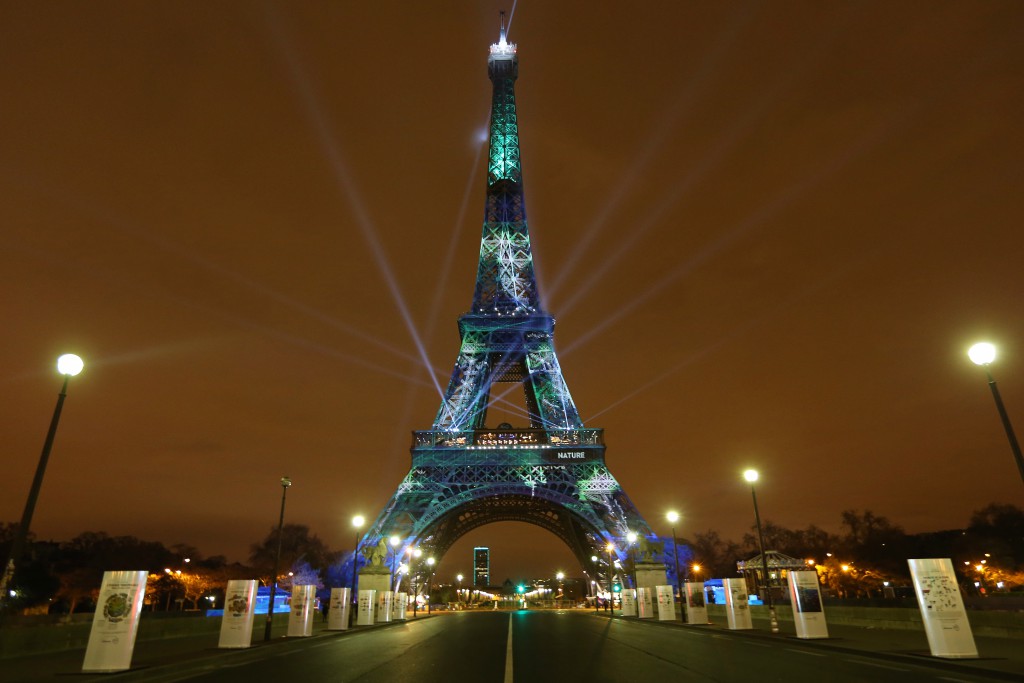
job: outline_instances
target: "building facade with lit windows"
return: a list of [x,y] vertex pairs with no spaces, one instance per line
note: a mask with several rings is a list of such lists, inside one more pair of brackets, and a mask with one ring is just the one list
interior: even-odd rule
[[473,585],[479,587],[488,587],[490,583],[489,556],[489,547],[475,547],[473,550],[473,564],[474,570],[473,581]]

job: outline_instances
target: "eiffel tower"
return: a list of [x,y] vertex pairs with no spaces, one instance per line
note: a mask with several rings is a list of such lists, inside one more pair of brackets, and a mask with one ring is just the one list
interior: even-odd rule
[[[562,374],[553,343],[554,318],[542,309],[535,275],[525,209],[514,86],[519,71],[516,46],[507,42],[503,20],[499,42],[489,47],[488,70],[493,89],[490,123],[486,203],[475,291],[471,311],[459,317],[461,347],[451,378],[431,430],[413,432],[411,469],[359,545],[383,545],[382,540],[396,535],[402,539],[402,550],[416,546],[439,560],[457,539],[474,528],[501,520],[532,523],[555,534],[571,549],[583,568],[592,567],[592,556],[607,558],[611,545],[622,561],[629,555],[628,533],[647,538],[655,536],[605,464],[603,429],[585,428]],[[523,390],[529,427],[486,426],[488,407],[516,388]]]

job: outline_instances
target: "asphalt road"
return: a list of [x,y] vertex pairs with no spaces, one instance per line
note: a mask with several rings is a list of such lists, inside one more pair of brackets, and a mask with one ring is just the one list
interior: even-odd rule
[[985,681],[990,679],[930,667],[808,647],[795,640],[768,641],[698,628],[666,628],[628,620],[599,618],[588,612],[524,611],[516,612],[460,612],[383,629],[285,643],[176,666],[120,674],[117,680],[246,682],[261,681],[420,683],[461,682],[501,683],[677,681],[682,682],[798,681],[839,682]]

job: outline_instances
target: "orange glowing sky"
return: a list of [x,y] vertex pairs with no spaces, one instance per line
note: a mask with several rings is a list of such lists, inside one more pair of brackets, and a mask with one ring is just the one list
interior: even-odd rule
[[[522,1],[509,34],[519,47],[518,105],[528,212],[542,295],[558,322],[556,343],[565,377],[587,426],[605,428],[610,469],[655,529],[668,534],[664,511],[681,511],[680,536],[713,528],[736,539],[753,523],[742,468],[758,467],[761,514],[783,526],[837,529],[841,510],[868,508],[913,531],[959,527],[989,501],[1022,504],[1022,486],[983,375],[963,354],[970,342],[988,337],[1002,350],[994,370],[1010,413],[1024,431],[1024,249],[1021,245],[1024,94],[1024,4],[1017,1],[705,2],[666,0],[638,4]],[[485,54],[497,35],[498,2],[381,2],[8,2],[0,28],[0,268],[3,335],[0,520],[19,519],[60,383],[52,361],[70,349],[86,358],[86,372],[73,380],[32,529],[39,537],[65,539],[87,529],[190,544],[237,559],[276,523],[280,475],[291,476],[287,520],[309,525],[335,549],[352,545],[348,519],[358,511],[373,519],[409,468],[410,430],[429,428],[440,401],[399,309],[405,306],[442,387],[459,350],[456,320],[472,301],[485,185],[479,138],[491,101]],[[491,545],[495,577],[579,571],[556,539],[531,526],[505,524],[475,530],[444,559],[438,573],[469,573],[472,544]]]

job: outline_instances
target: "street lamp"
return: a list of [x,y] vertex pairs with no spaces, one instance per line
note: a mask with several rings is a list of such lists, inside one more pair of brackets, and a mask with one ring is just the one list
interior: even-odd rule
[[355,515],[352,519],[352,525],[355,530],[355,535],[351,577],[351,593],[350,600],[352,604],[352,608],[350,611],[350,621],[355,621],[358,608],[358,598],[356,594],[356,576],[360,539],[360,531],[366,521],[362,515]]
[[277,585],[277,578],[279,566],[282,541],[283,522],[285,509],[286,493],[292,482],[286,475],[279,480],[282,487],[282,494],[278,529],[277,534],[277,546],[271,581],[271,589],[269,599],[269,603],[265,627],[264,640],[269,641],[271,637],[271,632],[275,598]]
[[983,342],[973,345],[968,351],[969,358],[977,365],[982,366],[985,370],[989,385],[992,393],[1023,483],[1024,481],[1024,457],[1013,430],[1010,420],[1003,403],[995,381],[988,366],[996,359],[996,347],[989,343]]
[[637,579],[637,568],[636,553],[633,545],[637,543],[638,535],[634,532],[631,531],[627,533],[628,551],[633,569],[633,588],[638,590]]
[[765,588],[764,591],[764,598],[769,610],[770,625],[772,633],[779,633],[778,623],[770,589],[770,580],[762,530],[754,485],[758,479],[759,475],[757,471],[752,469],[747,469],[743,474],[745,480],[751,484],[751,490],[755,514],[755,518],[758,534],[759,547],[761,554]]
[[430,594],[431,586],[431,580],[433,573],[433,567],[435,563],[435,558],[430,557],[426,560],[427,566],[428,564],[427,580],[425,596],[427,600],[427,612],[429,616],[431,612]]
[[9,586],[13,581],[16,562],[20,562],[29,530],[55,436],[70,377],[75,376],[82,371],[84,364],[79,356],[72,354],[64,354],[57,359],[57,371],[64,376],[63,386],[59,394],[51,421],[20,523],[17,530],[3,575],[0,579],[0,612],[9,598]]
[[[679,518],[679,514],[674,511],[669,511],[666,516],[671,525],[673,544],[673,550],[676,581],[676,587],[679,601],[682,602],[682,593],[680,581],[678,555],[678,542],[675,525]],[[680,618],[683,619],[682,609],[680,609]]]
[[606,549],[609,557],[608,566],[608,580],[607,584],[608,598],[608,607],[610,616],[614,618],[614,603],[613,580],[613,574],[614,570],[613,563],[613,554],[615,547],[613,543],[607,542]]
[[[418,572],[422,570],[422,565],[417,564],[417,568],[414,573],[411,570],[410,577],[411,587],[413,591],[413,615],[415,619],[417,615],[418,601],[420,584]],[[419,559],[422,555],[422,550],[418,548],[410,549],[411,558],[410,559],[410,567],[414,566],[412,557]]]
[[[396,576],[397,572],[398,545],[401,543],[401,538],[397,535],[392,535],[389,540],[389,545],[391,546],[392,558],[392,574]],[[397,585],[395,589],[397,591]]]
[[461,583],[463,579],[463,575],[461,573],[456,576],[457,582],[457,601],[460,602],[462,601],[461,587]]

